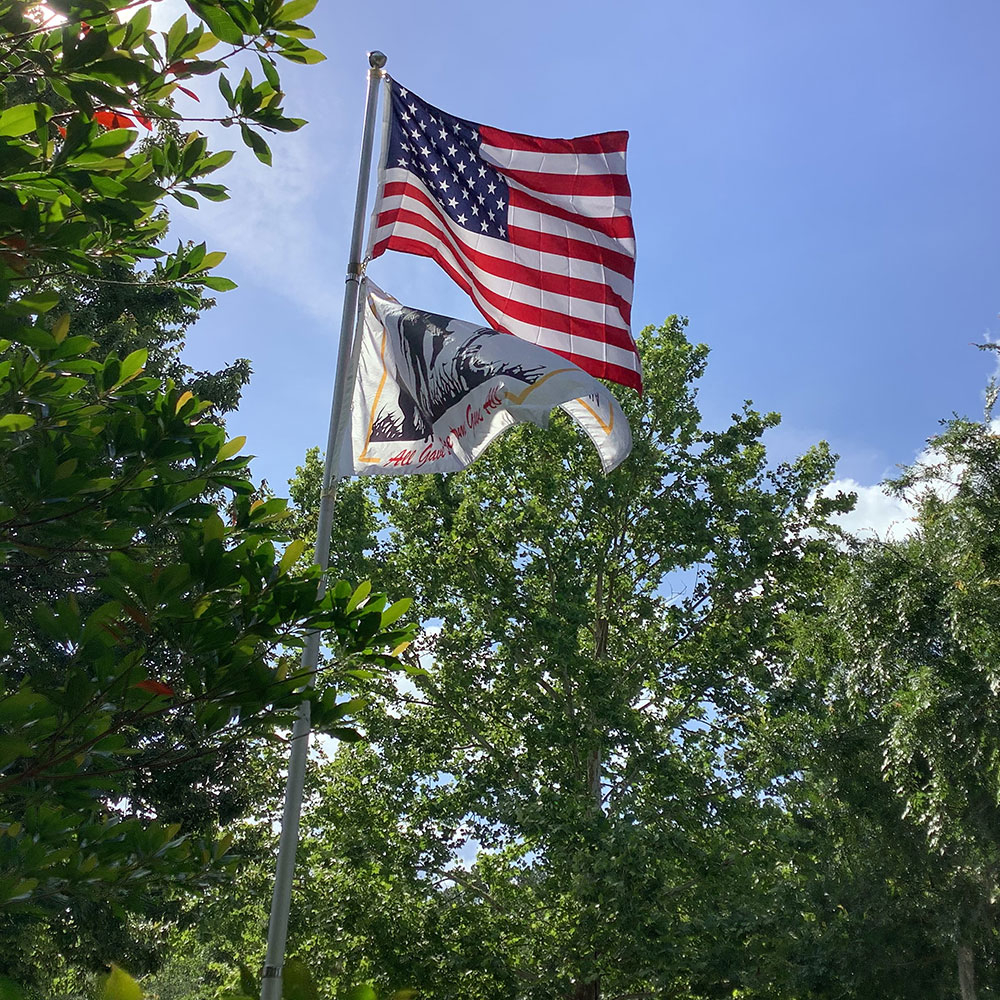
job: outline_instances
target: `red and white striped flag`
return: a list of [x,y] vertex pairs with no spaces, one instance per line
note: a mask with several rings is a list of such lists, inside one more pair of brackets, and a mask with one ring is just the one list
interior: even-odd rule
[[388,96],[379,191],[374,213],[370,257],[390,249],[432,257],[470,296],[490,325],[566,357],[590,374],[641,390],[641,366],[630,331],[635,245],[625,164],[627,132],[613,132],[572,139],[545,139],[502,131],[443,113],[387,77]]

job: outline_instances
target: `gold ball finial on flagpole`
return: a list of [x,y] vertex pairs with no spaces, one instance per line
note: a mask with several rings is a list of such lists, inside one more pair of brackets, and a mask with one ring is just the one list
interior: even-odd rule
[[378,50],[373,50],[368,53],[368,57],[370,65],[373,69],[382,69],[385,65],[387,61],[387,56],[382,52]]

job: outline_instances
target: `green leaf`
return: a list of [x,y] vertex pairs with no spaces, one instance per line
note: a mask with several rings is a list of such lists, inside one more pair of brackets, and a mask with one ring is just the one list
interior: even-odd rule
[[283,574],[295,564],[302,555],[306,547],[306,541],[302,539],[296,539],[289,543],[284,552],[279,563],[279,574]]
[[241,133],[244,143],[251,149],[260,161],[270,166],[272,161],[271,152],[265,140],[257,133],[252,130],[246,125],[241,123]]
[[54,339],[57,343],[61,343],[65,340],[69,330],[71,318],[69,313],[65,313],[53,324],[51,332]]
[[240,963],[239,968],[240,987],[243,993],[249,997],[253,997],[259,994],[259,985],[256,978],[244,964]]
[[143,369],[148,361],[148,349],[140,349],[131,353],[122,361],[120,374],[117,385],[121,385],[137,376]]
[[33,131],[39,126],[48,121],[51,115],[51,109],[40,103],[14,105],[4,110],[0,115],[0,137],[19,137]]
[[230,108],[235,107],[235,96],[231,85],[224,73],[219,75],[218,85],[221,93]]
[[363,735],[353,728],[345,727],[330,727],[325,729],[325,734],[346,743],[355,743],[363,741]]
[[128,149],[134,143],[138,134],[136,130],[124,128],[110,130],[98,136],[88,143],[84,151],[85,154],[99,154],[103,157],[114,157]]
[[200,176],[225,165],[230,162],[234,154],[232,150],[224,150],[210,154],[202,158],[198,164],[198,175]]
[[276,91],[280,89],[280,78],[276,68],[271,59],[259,54],[258,57],[263,71],[267,80]]
[[412,598],[404,598],[397,601],[388,608],[382,614],[381,623],[381,627],[385,628],[394,622],[409,610],[413,602]]
[[209,200],[214,201],[224,201],[229,200],[228,190],[224,185],[216,184],[199,183],[189,182],[186,187],[187,190],[196,193]]
[[359,606],[369,595],[371,591],[372,585],[370,580],[364,580],[359,584],[348,602],[346,610],[349,613]]
[[47,331],[39,327],[31,326],[23,326],[12,330],[7,331],[7,337],[14,342],[35,348],[47,350],[59,346],[54,337]]
[[128,23],[128,27],[131,38],[137,38],[145,34],[150,24],[152,12],[152,5],[148,4],[140,7],[133,15]]
[[0,430],[11,432],[26,430],[35,425],[36,421],[32,416],[25,414],[20,414],[10,413],[0,416]]
[[138,982],[118,966],[112,963],[111,972],[104,978],[99,994],[100,1000],[142,1000],[143,994]]
[[216,514],[212,514],[203,521],[203,537],[206,542],[214,540],[221,541],[225,536],[225,525],[221,518]]
[[237,436],[224,444],[220,449],[216,457],[217,462],[221,462],[235,455],[244,447],[246,440],[246,436]]
[[286,21],[297,21],[311,13],[315,8],[317,4],[317,0],[291,0],[280,8],[278,15],[279,19]]
[[52,707],[50,701],[45,696],[27,688],[23,688],[5,697],[0,700],[0,722],[9,725],[24,725],[26,722],[42,718],[52,713]]
[[243,41],[243,32],[229,14],[220,7],[192,0],[186,0],[188,7],[208,25],[210,31],[221,41],[233,44],[237,44]]
[[191,49],[185,53],[190,56],[199,55],[211,49],[217,45],[220,40],[210,32],[204,30],[201,36]]
[[0,1000],[25,1000],[26,996],[24,989],[17,983],[5,976],[0,976]]
[[199,276],[199,283],[212,290],[221,292],[233,290],[238,287],[237,283],[228,278],[216,275],[209,275],[203,277]]
[[33,878],[21,879],[14,875],[14,881],[4,879],[0,891],[0,902],[19,902],[28,899],[38,884],[38,879]]
[[377,996],[373,986],[366,984],[362,984],[351,988],[344,995],[344,1000],[377,1000]]
[[52,291],[40,292],[25,296],[17,300],[17,306],[25,311],[33,313],[43,313],[48,311],[58,304],[60,297],[59,293]]
[[222,251],[214,251],[210,253],[206,253],[202,260],[195,271],[200,271],[210,269],[216,267],[226,258],[227,254]]
[[188,32],[186,15],[181,15],[172,25],[166,36],[166,56],[168,60],[173,60],[177,51],[178,47]]
[[298,958],[292,957],[285,962],[282,975],[282,1000],[319,1000],[319,993],[310,971],[304,962]]
[[[280,54],[285,58],[291,61],[303,64],[315,64],[326,60],[326,56],[318,50],[307,47],[300,42],[295,45],[281,45],[279,40],[280,50]],[[288,41],[298,41],[293,38]]]

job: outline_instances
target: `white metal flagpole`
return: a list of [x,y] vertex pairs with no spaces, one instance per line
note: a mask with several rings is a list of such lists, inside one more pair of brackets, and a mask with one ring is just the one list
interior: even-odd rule
[[[330,419],[314,559],[323,571],[318,588],[319,597],[326,591],[325,574],[328,564],[334,502],[338,480],[338,460],[347,392],[362,273],[362,249],[374,136],[375,108],[386,56],[377,50],[368,53],[369,69],[360,164],[340,335],[337,370]],[[303,702],[292,731],[290,757],[261,992],[261,1000],[282,1000],[282,978],[288,927],[293,876],[310,733],[310,703]],[[320,634],[316,630],[308,635],[301,659],[301,671],[313,684],[319,656]]]

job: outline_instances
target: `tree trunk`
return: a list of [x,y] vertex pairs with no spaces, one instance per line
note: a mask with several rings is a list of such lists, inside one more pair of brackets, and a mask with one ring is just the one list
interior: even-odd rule
[[964,943],[959,945],[957,953],[958,976],[961,1000],[976,1000],[977,995],[975,981],[975,966],[974,955],[971,947]]
[[600,1000],[600,984],[598,980],[593,982],[577,984],[572,995],[571,1000]]

